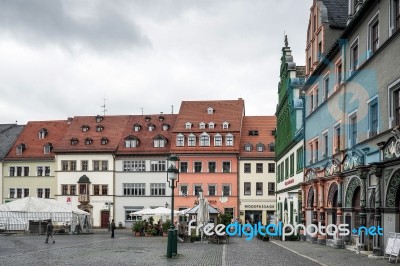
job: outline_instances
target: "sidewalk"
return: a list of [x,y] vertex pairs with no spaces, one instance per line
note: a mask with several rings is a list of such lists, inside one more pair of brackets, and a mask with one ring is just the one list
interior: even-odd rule
[[361,265],[365,266],[374,265],[386,265],[386,266],[390,264],[387,259],[385,260],[379,260],[371,259],[364,255],[353,252],[346,249],[336,249],[332,247],[323,245],[312,244],[308,242],[300,241],[282,241],[274,240],[270,242],[293,252],[301,256],[309,259],[322,265],[335,266],[340,265]]

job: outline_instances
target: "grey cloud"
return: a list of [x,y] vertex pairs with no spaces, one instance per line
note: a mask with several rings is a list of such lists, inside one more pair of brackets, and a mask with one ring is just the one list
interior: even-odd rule
[[[44,45],[48,43],[61,45],[65,48],[72,49],[77,46],[87,46],[101,51],[108,50],[114,50],[138,47],[149,46],[151,41],[140,30],[129,14],[122,9],[118,9],[109,2],[79,2],[56,0],[31,0],[27,1],[19,0],[2,0],[0,3],[0,32],[2,31],[25,41],[33,42],[37,45]],[[86,3],[92,3],[90,6]]]

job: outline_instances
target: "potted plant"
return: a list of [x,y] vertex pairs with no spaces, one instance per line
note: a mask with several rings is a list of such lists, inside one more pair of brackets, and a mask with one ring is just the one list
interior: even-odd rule
[[168,234],[168,230],[170,229],[171,225],[171,220],[167,219],[162,225],[163,232],[163,236],[167,236]]
[[142,221],[137,221],[133,224],[132,225],[132,231],[133,231],[135,236],[140,236],[143,231],[144,227],[144,222]]

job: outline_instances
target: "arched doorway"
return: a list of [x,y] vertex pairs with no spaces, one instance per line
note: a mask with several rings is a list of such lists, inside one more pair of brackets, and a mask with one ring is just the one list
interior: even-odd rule
[[308,191],[307,195],[306,210],[306,224],[307,226],[311,224],[312,224],[313,220],[313,213],[314,195],[314,188],[315,187],[311,186]]
[[360,212],[361,208],[360,205],[360,198],[361,190],[359,185],[354,191],[353,196],[352,202],[353,210],[353,219],[352,228],[356,228],[360,227]]
[[[328,213],[327,222],[329,224],[337,224],[337,220],[338,192],[338,186],[336,182],[333,182],[329,188],[328,197],[326,207],[327,205],[327,215]],[[329,239],[333,239],[333,235],[327,235],[328,240]]]

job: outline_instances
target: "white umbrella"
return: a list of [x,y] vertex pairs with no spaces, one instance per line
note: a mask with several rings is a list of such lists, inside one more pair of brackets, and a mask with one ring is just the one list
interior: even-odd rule
[[[149,208],[141,210],[142,211],[137,211],[130,214],[131,216],[136,215],[170,215],[171,213],[171,209],[163,207],[159,207],[154,209]],[[180,212],[175,210],[174,209],[174,214],[178,214]]]
[[181,215],[186,215],[189,210],[190,212],[191,208],[188,208],[180,211],[179,212],[178,214]]
[[[202,224],[204,226],[208,220],[206,216],[207,216],[208,210],[207,206],[204,199],[202,190],[200,188],[199,195],[199,206],[197,214],[197,221],[198,225]],[[201,230],[201,240],[202,242],[203,234],[203,227]]]
[[139,215],[146,215],[147,213],[148,212],[152,210],[149,208],[148,208],[138,211],[130,213],[130,216]]

